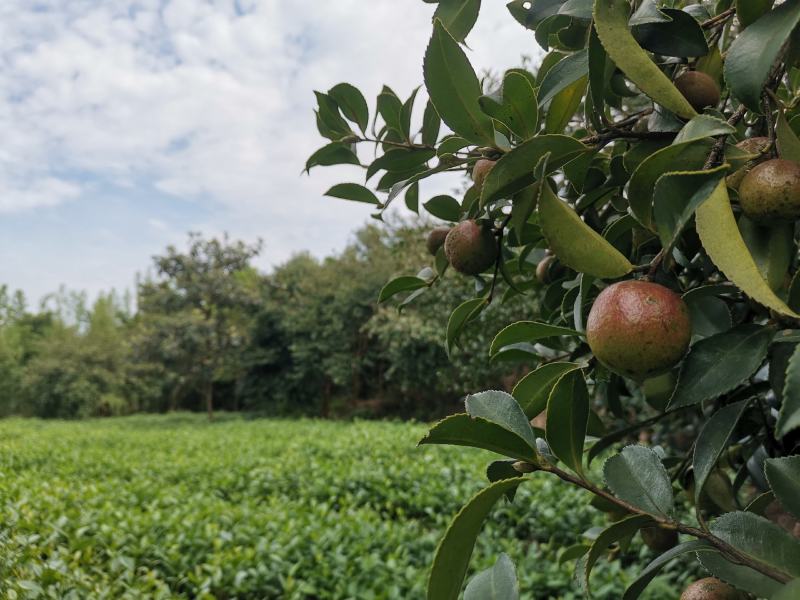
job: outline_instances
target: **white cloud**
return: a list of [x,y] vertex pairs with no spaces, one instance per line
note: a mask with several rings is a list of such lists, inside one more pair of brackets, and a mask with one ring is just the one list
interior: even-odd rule
[[[365,91],[371,103],[384,82],[405,96],[421,81],[421,60],[430,30],[431,5],[415,0],[341,0],[313,3],[284,0],[51,0],[47,1],[5,0],[0,9],[0,122],[0,219],[13,220],[20,211],[86,202],[126,189],[125,198],[163,193],[163,202],[189,202],[205,208],[193,223],[208,232],[227,230],[235,237],[266,239],[264,264],[274,263],[306,247],[319,254],[341,246],[351,230],[366,220],[368,208],[320,198],[333,182],[362,176],[351,168],[315,169],[311,178],[299,176],[306,157],[325,141],[317,135],[312,116],[313,89],[324,90],[341,81],[350,81]],[[477,68],[514,66],[521,54],[538,52],[533,37],[508,16],[503,3],[485,2],[478,28],[470,35],[471,57]],[[148,220],[156,246],[174,226],[159,216]],[[64,268],[38,281],[55,288]],[[141,258],[141,270],[157,247],[149,247]],[[118,285],[130,285],[131,271],[117,279]],[[109,276],[96,278],[107,284]]]

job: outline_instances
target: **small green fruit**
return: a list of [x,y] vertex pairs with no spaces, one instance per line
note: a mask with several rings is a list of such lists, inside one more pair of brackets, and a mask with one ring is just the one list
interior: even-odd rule
[[676,530],[663,529],[659,527],[649,527],[641,529],[641,535],[644,542],[650,549],[660,553],[664,553],[678,544],[678,534]]
[[688,586],[681,595],[680,600],[741,600],[745,597],[734,588],[728,584],[714,577],[708,577],[697,581]]
[[447,259],[456,271],[468,275],[478,275],[496,263],[498,251],[497,242],[491,230],[487,227],[479,224],[473,220],[467,220],[460,223],[452,228],[446,237],[444,246]]
[[800,218],[800,164],[793,161],[781,159],[772,159],[753,168],[743,179],[739,187],[739,198],[742,210],[746,216],[755,221],[765,223],[780,221],[792,221]]
[[699,112],[709,106],[715,106],[720,102],[721,96],[719,87],[712,77],[703,72],[695,71],[686,71],[674,81],[675,86],[687,100],[694,109]]
[[[726,181],[728,186],[733,189],[738,190],[741,183],[745,176],[751,171],[753,167],[767,160],[768,155],[763,155],[753,163],[743,167],[728,176]],[[765,137],[752,137],[744,140],[736,144],[736,147],[750,154],[759,154],[769,143],[769,138]]]
[[631,280],[613,284],[602,291],[593,304],[587,322],[587,339],[590,347],[597,359],[613,371],[640,381],[664,372],[676,365],[686,353],[691,339],[691,322],[688,308],[680,296],[663,286],[650,282]]
[[450,230],[450,227],[437,227],[429,232],[426,242],[426,246],[429,253],[435,256],[440,248],[444,245],[446,237]]
[[487,176],[494,166],[496,162],[488,159],[479,159],[474,165],[472,173],[472,178],[475,185],[478,189],[482,189],[483,184]]

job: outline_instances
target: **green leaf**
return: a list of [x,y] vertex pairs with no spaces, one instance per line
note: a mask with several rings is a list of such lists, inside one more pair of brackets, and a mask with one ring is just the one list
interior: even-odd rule
[[559,93],[577,81],[587,76],[589,71],[589,63],[588,50],[582,50],[574,54],[569,55],[556,64],[548,71],[543,80],[538,92],[539,97],[538,102],[540,106],[543,106],[554,98]]
[[736,0],[736,13],[738,19],[743,29],[756,21],[773,7],[774,0]]
[[[423,124],[421,132],[422,139],[422,143],[428,145],[435,145],[438,139],[441,124],[441,120],[432,102],[429,100],[426,105],[426,108],[423,117]],[[464,144],[467,145],[466,139]]]
[[388,151],[371,163],[367,171],[367,180],[380,170],[385,170],[395,172],[402,172],[422,166],[435,155],[434,149],[404,149],[396,148]]
[[780,223],[772,225],[760,225],[742,215],[738,223],[741,235],[759,271],[771,289],[776,291],[782,288],[795,253],[794,240],[794,223]]
[[478,100],[484,112],[507,127],[513,133],[523,140],[533,137],[538,132],[538,125],[539,113],[536,93],[528,78],[518,72],[510,71],[505,74],[502,91],[499,96],[483,96]]
[[534,433],[529,421],[522,409],[514,397],[506,392],[493,390],[467,396],[465,402],[467,413],[473,417],[479,417],[498,425],[521,438],[535,451],[536,445]]
[[710,147],[710,142],[690,141],[660,149],[643,160],[633,172],[629,183],[627,196],[629,200],[631,213],[643,226],[656,232],[656,226],[653,219],[653,197],[657,180],[666,173],[674,172],[675,165],[679,165],[687,171],[702,169],[708,155]]
[[755,570],[748,567],[730,562],[717,552],[704,551],[697,553],[697,557],[702,566],[713,575],[729,583],[740,590],[748,591],[759,597],[771,596],[775,592],[780,589],[781,584],[773,579],[766,576]]
[[481,312],[485,307],[487,303],[486,298],[475,298],[464,302],[455,309],[451,314],[448,321],[446,332],[446,349],[449,357],[454,352],[455,345],[465,326]]
[[787,367],[781,407],[777,421],[775,433],[778,438],[784,437],[792,431],[800,427],[800,344],[794,350],[792,354]]
[[466,56],[460,46],[447,31],[440,20],[434,22],[434,32],[425,54],[423,69],[425,83],[429,96],[442,120],[458,135],[477,144],[494,146],[494,129],[490,118],[483,113],[478,103],[481,92],[480,84]]
[[651,515],[668,516],[673,510],[673,494],[669,476],[658,455],[652,450],[643,446],[633,445],[624,448],[621,453],[609,458],[604,464],[604,474],[607,485],[617,497]]
[[333,142],[319,149],[311,155],[306,164],[306,172],[309,172],[312,167],[317,166],[328,166],[342,164],[360,165],[358,158],[349,145],[339,142]]
[[630,584],[626,590],[622,600],[636,600],[664,566],[673,559],[686,553],[706,551],[714,548],[706,542],[701,540],[694,540],[683,543],[668,550],[659,556],[646,566],[640,573],[634,582]]
[[763,517],[747,512],[733,512],[722,515],[712,523],[710,529],[711,533],[727,542],[741,551],[753,560],[769,566],[788,575],[795,577],[800,576],[800,542],[782,528]]
[[777,296],[764,279],[749,252],[741,235],[733,214],[725,182],[721,181],[712,196],[696,210],[696,229],[705,250],[716,266],[735,284],[746,294],[759,303],[783,315],[796,318],[800,316],[793,311]]
[[361,131],[365,132],[368,126],[369,120],[369,109],[366,101],[362,93],[355,87],[347,83],[340,83],[331,88],[327,93],[338,105],[345,117],[358,125]]
[[371,190],[361,185],[354,183],[343,183],[335,185],[328,190],[324,195],[336,198],[378,205],[382,204]]
[[775,333],[769,328],[753,324],[743,324],[725,332],[698,341],[691,349],[682,366],[677,384],[669,403],[669,409],[692,405],[707,400],[715,398],[733,389],[753,375],[764,362],[769,345]]
[[[516,478],[520,477],[520,473],[512,466],[519,461],[513,460],[499,460],[491,462],[488,466],[486,472],[487,479],[492,483],[503,480]],[[516,492],[516,487],[506,492],[506,497],[509,502],[513,502]]]
[[405,195],[405,203],[408,209],[413,212],[418,214],[419,210],[419,183],[415,183],[407,188]]
[[633,36],[640,46],[654,53],[666,56],[679,57],[698,57],[707,55],[709,50],[704,33],[698,22],[689,14],[681,10],[676,9],[664,8],[661,12],[669,17],[669,21],[652,22],[635,26],[632,31]]
[[594,541],[591,546],[582,569],[582,584],[587,591],[590,589],[590,575],[593,567],[597,561],[604,553],[608,551],[608,547],[624,538],[634,534],[642,528],[650,526],[654,524],[653,519],[646,515],[632,515],[614,523],[601,532]]
[[574,82],[561,91],[553,98],[548,107],[545,119],[545,132],[549,134],[561,134],[570,122],[581,103],[585,94],[588,80],[588,75]]
[[725,121],[711,115],[701,114],[690,120],[680,131],[672,143],[673,146],[710,137],[721,135],[729,135],[735,133],[736,129]]
[[782,110],[778,111],[778,115],[776,123],[776,137],[779,154],[783,159],[800,162],[800,140],[787,122]]
[[546,440],[553,454],[568,467],[579,474],[583,472],[582,461],[583,447],[589,416],[590,404],[588,392],[582,371],[572,370],[563,375],[554,386],[548,399],[547,410]]
[[727,331],[733,326],[731,312],[726,302],[718,297],[699,295],[684,296],[684,300],[689,308],[692,326],[692,340],[694,341]]
[[464,600],[519,600],[519,587],[513,562],[505,553],[501,553],[497,561],[493,567],[481,572],[474,576],[465,589]]
[[607,53],[614,62],[634,84],[653,100],[679,116],[689,119],[697,114],[688,102],[667,77],[650,58],[635,40],[628,28],[628,21],[630,6],[627,0],[595,0],[594,11],[595,26],[599,37]]
[[377,110],[383,119],[387,127],[392,130],[402,139],[404,140],[402,119],[403,105],[401,100],[392,89],[385,85],[377,98]]
[[327,94],[314,91],[318,104],[318,110],[317,115],[327,129],[339,137],[352,133],[350,127],[341,115],[339,106],[336,100]]
[[628,23],[630,27],[634,27],[646,24],[655,23],[668,23],[673,19],[658,8],[652,0],[642,0],[638,8],[630,18]]
[[490,347],[490,355],[496,354],[503,348],[512,344],[525,343],[533,343],[540,340],[552,337],[563,336],[582,336],[581,333],[569,328],[553,325],[546,323],[530,321],[521,321],[512,324],[501,330],[493,340]]
[[424,287],[428,287],[429,283],[421,278],[412,276],[402,276],[392,280],[383,286],[380,292],[378,302],[382,303],[398,293],[413,291]]
[[456,516],[448,528],[437,549],[428,583],[427,596],[428,600],[454,600],[458,599],[476,539],[485,519],[497,501],[509,490],[518,486],[525,478],[516,478],[497,482],[486,488],[473,497]]
[[586,21],[591,21],[592,17],[593,0],[568,0],[558,9],[558,14],[568,16]]
[[481,4],[481,0],[440,0],[434,15],[434,20],[439,19],[450,34],[457,42],[463,43],[466,37],[472,29],[477,20]]
[[432,215],[442,220],[454,222],[460,220],[461,210],[461,206],[457,200],[447,195],[440,195],[434,197],[422,205]]
[[553,388],[558,380],[566,373],[582,367],[578,363],[552,362],[541,366],[529,373],[517,383],[513,390],[512,394],[520,404],[529,420],[541,413],[547,406],[548,399]]
[[545,184],[542,188],[539,200],[538,212],[543,233],[547,240],[550,248],[563,264],[577,271],[601,278],[616,278],[624,276],[633,270],[633,266],[628,259],[599,234],[582,221],[575,211],[555,195],[549,185]]
[[536,455],[525,440],[496,424],[481,418],[474,418],[465,413],[460,413],[449,416],[435,424],[424,438],[420,440],[419,445],[430,444],[457,445],[483,449],[516,459],[528,462],[536,462]]
[[770,600],[797,600],[800,596],[800,579],[795,579],[780,589],[776,594],[772,595]]
[[800,21],[800,2],[791,0],[780,5],[760,18],[735,37],[727,53],[724,70],[725,79],[733,95],[754,112],[761,113],[761,95],[772,68],[783,46],[787,41],[792,31]]
[[739,420],[749,404],[749,400],[742,401],[726,406],[717,411],[705,424],[696,441],[693,458],[693,465],[695,485],[695,503],[699,506],[702,491],[708,477],[714,468],[722,453],[727,446]]
[[534,168],[546,154],[550,154],[547,164],[547,175],[561,168],[568,162],[589,149],[573,137],[561,135],[540,135],[521,144],[502,156],[496,163],[484,181],[481,198],[481,205],[484,206],[495,200],[509,198],[535,182]]
[[796,455],[788,457],[769,459],[765,461],[765,471],[767,479],[776,497],[784,508],[800,520],[800,456]]
[[668,173],[659,178],[656,184],[653,199],[653,211],[658,232],[665,254],[669,255],[698,207],[709,198],[727,172],[729,165],[723,165],[717,168],[706,171],[689,171]]

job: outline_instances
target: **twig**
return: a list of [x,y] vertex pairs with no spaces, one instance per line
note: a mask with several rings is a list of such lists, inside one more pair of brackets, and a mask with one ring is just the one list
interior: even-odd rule
[[716,26],[727,20],[727,19],[735,14],[736,10],[735,8],[730,8],[713,17],[709,19],[701,24],[702,29],[708,29]]
[[502,245],[504,232],[512,217],[512,214],[508,214],[499,227],[494,231],[497,238],[497,255],[490,291],[487,297],[487,305],[492,302],[495,290],[502,257]]

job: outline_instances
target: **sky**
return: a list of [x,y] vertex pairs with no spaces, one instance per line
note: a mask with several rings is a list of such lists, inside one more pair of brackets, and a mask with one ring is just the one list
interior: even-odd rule
[[[4,0],[0,5],[0,284],[23,290],[33,302],[62,285],[94,295],[102,291],[133,289],[136,274],[146,272],[155,256],[170,244],[185,248],[188,230],[212,236],[227,232],[232,238],[265,244],[256,265],[265,271],[303,250],[320,257],[342,250],[356,229],[369,221],[370,206],[323,197],[333,183],[363,180],[363,172],[353,167],[322,167],[301,175],[306,158],[325,142],[315,130],[313,89],[323,91],[344,80],[363,90],[373,112],[375,96],[385,82],[404,98],[422,81],[422,58],[431,30],[432,5],[418,0],[340,0],[310,3],[293,0]],[[522,54],[533,56],[540,52],[532,35],[510,17],[502,0],[485,0],[477,26],[468,38],[470,60],[477,71],[518,66]],[[422,184],[421,201],[453,186],[450,181]],[[414,117],[418,123],[425,103],[421,94]]]

